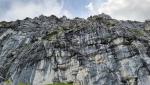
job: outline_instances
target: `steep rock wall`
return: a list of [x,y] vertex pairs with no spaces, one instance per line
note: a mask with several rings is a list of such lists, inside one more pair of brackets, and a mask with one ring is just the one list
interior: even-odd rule
[[104,14],[99,14],[101,15],[92,16],[87,19],[76,18],[71,20],[66,18],[67,17],[58,18],[53,15],[49,17],[43,16],[37,17],[33,19],[27,18],[23,20],[19,20],[10,22],[0,22],[0,85],[17,85],[21,84],[26,85],[44,85],[53,83],[58,82],[63,82],[72,83],[75,85],[150,85],[150,45],[149,41],[150,39],[149,26],[149,21],[144,22],[130,21],[121,21],[113,19],[109,16]]

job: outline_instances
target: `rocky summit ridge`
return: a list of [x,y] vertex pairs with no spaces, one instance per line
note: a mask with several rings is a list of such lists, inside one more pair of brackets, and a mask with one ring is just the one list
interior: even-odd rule
[[150,85],[150,21],[141,22],[129,20],[125,21],[113,19],[108,15],[104,14],[100,14],[98,15],[92,16],[85,19],[79,18],[69,19],[64,16],[60,18],[53,15],[48,17],[42,15],[38,17],[32,18],[27,18],[23,20],[19,20],[8,22],[4,21],[0,22],[0,85],[49,85],[61,83],[60,85],[64,83],[71,85]]

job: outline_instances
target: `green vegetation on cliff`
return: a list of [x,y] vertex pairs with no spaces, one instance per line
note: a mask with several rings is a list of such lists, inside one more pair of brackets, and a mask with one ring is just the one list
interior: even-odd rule
[[46,84],[49,85],[74,85],[71,83],[55,83],[53,84]]

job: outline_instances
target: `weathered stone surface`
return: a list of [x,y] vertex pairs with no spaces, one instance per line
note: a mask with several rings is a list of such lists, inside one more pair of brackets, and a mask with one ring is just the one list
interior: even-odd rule
[[145,24],[145,29],[146,31],[150,31],[150,21],[146,21]]
[[53,15],[48,17],[42,15],[33,19],[27,18],[23,20],[19,20],[11,22],[1,22],[0,25],[0,85],[16,85],[20,84],[35,85],[44,85],[53,83],[58,82],[67,82],[72,83],[75,85],[149,85],[150,81],[150,36],[149,29],[150,27],[148,21],[144,22],[128,21],[121,21],[113,19],[109,16],[104,14],[99,14],[101,15],[92,16],[87,19],[76,18],[74,19],[68,19],[64,15],[61,19]]

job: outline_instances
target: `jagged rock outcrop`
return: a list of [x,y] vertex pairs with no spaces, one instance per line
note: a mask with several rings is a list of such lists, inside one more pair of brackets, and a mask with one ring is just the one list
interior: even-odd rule
[[0,22],[0,85],[44,85],[53,83],[58,82],[65,82],[72,83],[75,85],[150,85],[150,21],[143,22],[131,21],[121,21],[113,19],[109,16],[105,14],[99,14],[101,15],[92,16],[86,19],[77,18],[73,19],[69,19],[66,17],[58,18],[53,15],[49,17],[43,16],[37,17],[33,19],[27,18],[23,20],[19,20],[10,22]]

